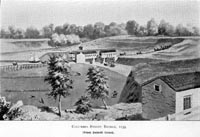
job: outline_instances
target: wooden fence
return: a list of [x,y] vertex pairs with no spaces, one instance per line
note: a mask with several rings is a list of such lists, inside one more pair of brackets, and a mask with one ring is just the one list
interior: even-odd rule
[[165,116],[167,117],[162,117],[157,119],[153,119],[153,120],[160,121],[165,121],[163,120],[172,121],[177,121],[192,120],[200,120],[200,106],[195,107],[190,109],[185,110],[181,112],[169,115]]
[[6,72],[7,71],[17,71],[25,69],[29,69],[38,68],[45,67],[48,65],[46,64],[19,64],[17,65],[12,65],[0,66],[0,71]]

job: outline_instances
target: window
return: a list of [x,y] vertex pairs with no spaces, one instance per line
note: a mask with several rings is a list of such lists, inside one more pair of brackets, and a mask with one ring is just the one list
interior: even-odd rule
[[191,95],[187,96],[185,96],[184,99],[183,104],[184,102],[183,107],[184,110],[192,108],[191,107]]
[[161,90],[161,86],[157,85],[154,85],[154,87],[155,91],[156,91],[160,92]]

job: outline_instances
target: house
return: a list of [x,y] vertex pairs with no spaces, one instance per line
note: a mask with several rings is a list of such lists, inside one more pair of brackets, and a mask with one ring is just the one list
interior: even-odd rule
[[97,57],[97,51],[95,50],[78,50],[80,51],[76,51],[75,57],[76,56],[75,62],[78,63],[86,63],[88,60],[90,63],[90,59],[93,63]]
[[74,62],[81,63],[79,62],[83,63],[86,62],[90,61],[88,62],[92,61],[93,64],[97,58],[100,57],[103,59],[103,63],[106,62],[106,59],[111,58],[109,59],[113,58],[115,62],[117,58],[117,53],[115,49],[97,49],[95,50],[81,50],[72,52],[76,57],[76,61]]
[[102,59],[103,57],[103,62],[106,62],[106,59],[109,58],[113,58],[115,62],[117,59],[117,53],[116,49],[103,49],[99,51],[99,55],[100,55]]
[[[125,87],[125,91],[122,91],[124,95],[121,95],[120,103],[121,102],[125,102],[125,100],[129,99],[129,102],[142,102],[143,117],[147,119],[154,119],[162,117],[164,117],[170,114],[179,113],[200,106],[200,72],[189,72],[187,73],[182,73],[178,74],[159,76],[152,79],[146,81],[142,83],[137,83],[139,82],[132,80],[134,79],[129,79],[128,83],[126,83],[127,87]],[[125,94],[126,90],[130,92]],[[183,114],[188,115],[188,111],[187,114]]]

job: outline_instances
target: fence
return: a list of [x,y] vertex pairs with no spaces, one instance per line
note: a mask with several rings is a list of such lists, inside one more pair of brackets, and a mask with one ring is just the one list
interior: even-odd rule
[[0,71],[6,72],[7,71],[17,71],[25,69],[29,69],[38,68],[45,67],[48,65],[46,64],[17,64],[19,65],[14,65],[0,66]]
[[165,120],[170,121],[175,121],[175,120],[179,121],[184,120],[182,121],[187,120],[200,120],[200,106],[195,107],[190,109],[185,110],[181,112],[169,115],[165,116],[167,117],[163,117],[156,119],[154,119],[152,120],[161,121]]

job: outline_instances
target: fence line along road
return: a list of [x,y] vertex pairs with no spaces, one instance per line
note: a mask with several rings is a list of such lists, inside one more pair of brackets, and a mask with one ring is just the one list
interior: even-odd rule
[[38,68],[45,67],[48,65],[46,64],[19,64],[17,65],[12,65],[0,66],[0,71],[6,72],[7,71],[17,71],[25,69],[29,69]]

